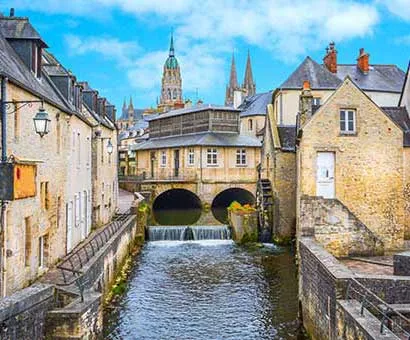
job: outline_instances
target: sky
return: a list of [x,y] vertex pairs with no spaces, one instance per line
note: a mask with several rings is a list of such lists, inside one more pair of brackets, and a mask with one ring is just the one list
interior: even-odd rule
[[120,109],[125,98],[133,98],[134,108],[146,108],[155,105],[160,92],[162,69],[168,54],[170,35],[174,31],[175,53],[181,68],[184,97],[195,101],[198,97],[206,103],[223,104],[228,80],[232,53],[235,54],[239,83],[243,82],[247,51],[251,55],[253,72],[257,92],[266,92],[279,86],[308,55],[321,64],[327,44],[335,40],[339,63],[355,63],[361,46],[370,54],[370,63],[385,64],[395,64],[405,71],[410,59],[410,0],[172,0],[0,0],[0,11],[8,15],[10,7],[15,7],[16,16],[27,16],[48,45],[50,50],[66,68],[70,69],[80,81],[85,80]]

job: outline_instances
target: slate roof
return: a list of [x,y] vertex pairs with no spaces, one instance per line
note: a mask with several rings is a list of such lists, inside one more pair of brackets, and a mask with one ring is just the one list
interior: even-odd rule
[[394,121],[401,127],[404,133],[404,135],[403,146],[408,147],[410,147],[410,117],[405,107],[381,107],[382,110]]
[[172,110],[166,113],[160,114],[158,116],[154,117],[151,118],[150,121],[153,120],[171,117],[184,114],[203,111],[211,110],[214,111],[225,111],[240,112],[240,110],[227,106],[220,106],[208,104],[204,104],[202,105],[198,105],[187,108]]
[[301,89],[304,81],[309,80],[312,89],[336,89],[348,75],[362,90],[369,91],[381,91],[386,92],[401,93],[405,77],[405,73],[395,65],[370,65],[370,71],[366,74],[362,73],[358,68],[356,64],[337,64],[337,74],[331,73],[324,65],[320,65],[309,57],[307,57],[299,66],[279,87],[285,89]]
[[1,28],[0,31],[0,72],[9,78],[10,81],[13,81],[40,97],[42,97],[67,112],[72,113],[71,109],[67,107],[66,102],[62,99],[53,85],[52,82],[44,72],[41,79],[37,79],[34,75],[23,63],[20,58],[1,33]]
[[395,65],[371,65],[368,74],[362,73],[356,64],[350,65],[339,64],[337,67],[337,76],[342,80],[348,75],[362,90],[373,91],[381,91],[386,92],[401,93],[405,77],[405,73]]
[[46,69],[47,74],[51,76],[67,76],[71,74],[58,62],[58,61],[50,52],[44,49],[42,52],[43,54],[42,66]]
[[32,39],[41,40],[43,47],[48,47],[39,34],[29,22],[28,18],[20,17],[6,17],[2,16],[0,19],[0,29],[4,37],[8,39]]
[[131,150],[140,150],[155,149],[189,146],[208,146],[231,147],[261,147],[261,143],[258,138],[238,134],[220,133],[206,132],[204,133],[194,134],[161,138],[152,138],[137,145],[132,145]]
[[278,126],[279,139],[280,139],[282,150],[287,151],[295,151],[296,135],[296,126]]
[[299,66],[279,87],[285,89],[301,89],[304,81],[309,80],[312,89],[335,89],[340,85],[342,81],[335,75],[329,71],[324,67],[313,60],[309,57],[306,57],[305,59]]
[[266,106],[272,103],[272,97],[273,91],[268,91],[270,92],[256,94],[252,96],[245,98],[244,102],[237,108],[241,110],[240,116],[245,117],[259,115],[266,115]]

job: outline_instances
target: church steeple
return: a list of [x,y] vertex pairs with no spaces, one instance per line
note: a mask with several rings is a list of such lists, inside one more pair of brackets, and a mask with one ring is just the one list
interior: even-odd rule
[[253,77],[251,62],[250,53],[248,49],[248,54],[247,58],[246,69],[245,73],[244,82],[242,86],[246,91],[247,92],[247,96],[252,96],[255,94],[256,90],[256,86],[254,82]]
[[130,102],[128,108],[129,111],[133,110],[131,111],[133,111],[134,109],[133,105],[132,96],[130,96]]
[[174,45],[173,36],[173,32],[171,32],[171,39],[170,43],[169,56],[172,57],[175,55]]
[[225,104],[225,105],[230,106],[234,105],[233,104],[234,98],[234,91],[238,89],[239,88],[237,78],[237,74],[235,60],[234,53],[232,53],[231,66],[230,73],[229,84],[226,89]]

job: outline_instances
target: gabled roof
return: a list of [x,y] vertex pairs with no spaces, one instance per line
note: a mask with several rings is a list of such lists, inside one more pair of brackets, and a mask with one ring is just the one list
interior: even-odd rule
[[14,50],[0,32],[0,73],[8,77],[10,81],[14,82],[30,91],[37,96],[43,98],[67,112],[72,113],[71,107],[70,109],[56,91],[52,84],[51,80],[47,76],[43,76],[41,79],[37,79],[34,75],[24,64]]
[[408,147],[410,147],[410,118],[409,113],[405,107],[381,107],[381,108],[395,123],[401,127],[404,133],[404,135],[403,146]]
[[327,68],[320,65],[309,57],[306,57],[305,59],[293,73],[289,76],[287,80],[280,85],[279,88],[288,89],[301,89],[304,81],[308,80],[312,89],[334,89],[340,85],[342,81],[332,73],[326,69]]
[[50,52],[46,50],[42,50],[43,56],[42,65],[46,70],[47,74],[50,76],[69,76],[70,74],[68,70],[66,70]]
[[261,147],[261,143],[260,140],[254,137],[238,134],[205,132],[201,133],[179,136],[156,138],[152,138],[139,144],[131,146],[131,150],[139,150],[156,149],[189,146],[209,146],[232,147]]
[[272,103],[272,97],[273,91],[268,91],[270,92],[256,94],[253,96],[245,98],[244,102],[237,108],[241,111],[240,116],[243,117],[259,115],[266,115],[266,109],[267,105]]
[[29,22],[28,18],[24,17],[10,17],[0,16],[0,29],[4,37],[8,39],[31,39],[38,40],[42,43],[43,47],[48,47],[39,34]]
[[386,92],[401,93],[405,75],[403,71],[395,65],[370,65],[370,71],[365,75],[357,66],[356,64],[350,65],[339,64],[337,67],[337,76],[342,80],[348,75],[362,90],[369,91],[379,91]]

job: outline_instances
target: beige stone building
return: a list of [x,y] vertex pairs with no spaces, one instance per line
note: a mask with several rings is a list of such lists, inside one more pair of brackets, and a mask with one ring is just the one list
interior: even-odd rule
[[383,241],[385,249],[401,248],[403,244],[405,227],[404,176],[404,149],[408,147],[401,123],[402,119],[395,108],[381,108],[348,77],[316,112],[312,110],[313,95],[310,89],[309,82],[305,82],[302,92],[299,119],[297,158],[297,207],[299,207],[301,198],[305,195],[338,200],[374,233]]
[[279,239],[283,238],[287,239],[294,234],[296,217],[296,205],[290,203],[296,201],[296,168],[295,142],[291,134],[295,135],[296,118],[299,111],[301,90],[304,82],[309,80],[313,111],[325,103],[340,85],[346,76],[350,76],[361,90],[379,106],[397,107],[402,91],[405,73],[394,65],[369,64],[369,55],[361,49],[355,64],[337,64],[337,52],[332,42],[327,49],[321,66],[308,56],[289,77],[273,92],[272,106],[267,113],[264,134],[261,161],[261,178],[269,180],[272,184],[273,198],[272,221],[274,232]]
[[[93,188],[91,177],[93,168],[92,145],[94,138],[93,131],[102,117],[101,111],[91,112],[87,109],[83,95],[83,85],[49,53],[44,50],[47,46],[27,18],[12,17],[0,17],[0,76],[3,87],[2,99],[12,103],[6,106],[6,146],[7,166],[13,167],[13,179],[1,183],[14,183],[14,195],[6,202],[4,217],[1,221],[3,232],[0,239],[1,296],[8,295],[28,285],[46,271],[90,233],[92,225],[91,217]],[[40,109],[44,109],[49,118],[48,133],[39,137],[34,128],[33,119]],[[110,168],[110,190],[116,186],[117,168],[116,157],[110,156],[114,159]],[[113,148],[116,146],[116,129],[112,122],[108,134],[112,139]],[[113,107],[103,101],[101,105],[112,114],[110,120],[114,115]],[[107,215],[112,215],[114,208]]]

